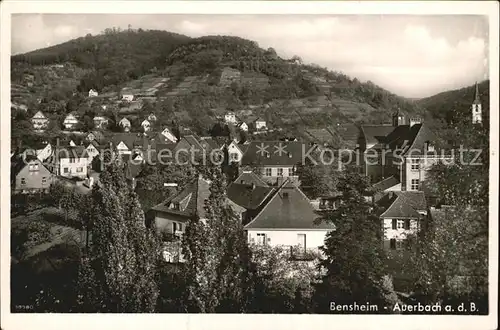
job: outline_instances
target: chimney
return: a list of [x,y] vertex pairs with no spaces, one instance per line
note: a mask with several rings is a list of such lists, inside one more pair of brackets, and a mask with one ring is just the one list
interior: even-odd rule
[[255,188],[256,187],[255,183],[252,182],[251,187],[252,192]]
[[56,147],[59,147],[60,145],[60,141],[58,137],[56,140]]

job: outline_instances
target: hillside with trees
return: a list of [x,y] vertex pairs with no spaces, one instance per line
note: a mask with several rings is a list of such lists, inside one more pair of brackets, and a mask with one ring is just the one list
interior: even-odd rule
[[[192,127],[197,134],[206,135],[220,113],[229,110],[253,109],[253,117],[263,117],[271,126],[280,127],[294,135],[298,135],[307,127],[322,127],[327,123],[369,122],[374,123],[389,122],[391,114],[396,107],[407,113],[414,113],[419,111],[414,102],[393,94],[370,82],[361,82],[340,72],[330,71],[316,64],[304,64],[298,55],[288,59],[280,58],[273,48],[263,49],[254,41],[232,36],[207,36],[195,38],[163,31],[132,29],[121,31],[115,28],[110,28],[95,36],[89,35],[57,45],[12,57],[12,97],[16,104],[22,104],[28,107],[28,118],[39,110],[48,114],[59,127],[63,117],[73,111],[90,117],[99,110],[100,105],[113,105],[113,118],[118,116],[117,96],[124,87],[133,88],[149,79],[165,78],[169,81],[152,96],[153,101],[148,101],[148,110],[168,120],[159,124],[169,125],[173,118],[179,125]],[[240,71],[243,83],[235,82],[223,87],[220,81],[221,73],[226,67]],[[87,98],[87,91],[94,89],[104,96],[90,102]]]

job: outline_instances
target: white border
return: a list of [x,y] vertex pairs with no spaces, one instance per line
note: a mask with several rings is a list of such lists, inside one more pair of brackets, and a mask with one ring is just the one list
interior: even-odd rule
[[[274,1],[265,2],[231,1],[91,1],[1,1],[1,110],[1,178],[1,273],[1,328],[6,330],[39,328],[45,326],[51,329],[87,329],[116,327],[123,330],[145,327],[187,329],[197,328],[210,329],[258,328],[263,329],[289,328],[306,329],[332,328],[353,329],[402,327],[408,329],[497,329],[498,289],[498,142],[498,95],[499,23],[498,18],[499,6],[497,1],[439,2],[424,1],[348,2],[296,2]],[[9,188],[10,164],[10,109],[10,47],[11,13],[96,13],[207,14],[407,14],[412,15],[427,14],[476,14],[489,16],[490,102],[491,131],[490,136],[490,249],[489,253],[490,267],[489,271],[490,287],[490,316],[402,316],[396,315],[382,316],[332,315],[192,315],[170,314],[139,315],[27,314],[10,314],[10,272],[10,246],[9,242],[10,224]]]

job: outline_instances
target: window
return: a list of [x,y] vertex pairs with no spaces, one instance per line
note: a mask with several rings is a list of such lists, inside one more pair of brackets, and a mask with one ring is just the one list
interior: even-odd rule
[[283,176],[283,168],[278,168],[277,171],[277,175],[279,176]]
[[300,253],[301,252],[305,252],[306,248],[306,234],[297,234],[297,245]]
[[405,244],[405,240],[402,240],[390,239],[390,249],[393,250],[402,250],[404,248]]
[[392,222],[392,229],[410,229],[410,219],[393,219]]
[[270,168],[266,168],[265,171],[265,176],[272,176],[272,169]]
[[74,158],[70,158],[69,162],[71,163],[75,163],[75,159]]
[[69,170],[66,166],[63,170],[64,173],[69,173]]
[[412,179],[411,182],[411,190],[419,190],[419,179]]
[[262,233],[257,233],[257,244],[260,245],[266,245],[267,241],[266,236],[266,234]]
[[238,159],[238,154],[236,153],[231,153],[230,155],[230,159],[233,161],[237,161]]
[[418,159],[411,159],[411,170],[420,170],[420,160]]
[[39,169],[39,168],[38,164],[30,164],[29,167],[29,171],[31,172],[38,171]]
[[83,167],[78,167],[77,170],[78,173],[82,173],[83,171]]
[[294,176],[294,169],[292,168],[288,168],[288,176]]
[[21,178],[21,184],[24,185],[26,184],[26,182],[25,178]]
[[46,184],[47,182],[47,181],[46,177],[42,177],[42,184]]

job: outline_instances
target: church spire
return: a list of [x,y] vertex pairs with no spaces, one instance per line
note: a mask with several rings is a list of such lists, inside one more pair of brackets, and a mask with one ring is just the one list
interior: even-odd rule
[[475,89],[475,95],[474,104],[479,104],[481,103],[479,95],[479,89],[477,81],[476,80]]

